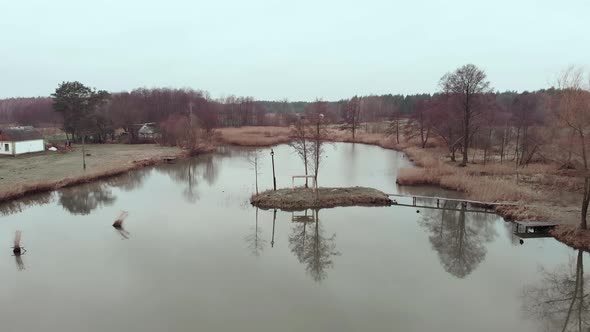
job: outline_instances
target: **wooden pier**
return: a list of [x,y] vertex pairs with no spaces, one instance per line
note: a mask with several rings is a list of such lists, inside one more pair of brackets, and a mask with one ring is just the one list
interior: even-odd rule
[[424,199],[436,201],[437,207],[440,206],[440,202],[443,201],[457,202],[459,203],[470,204],[478,206],[490,207],[495,206],[516,206],[520,204],[512,202],[486,202],[473,200],[461,199],[457,199],[441,197],[429,196],[412,195],[398,194],[386,194],[391,197],[412,198],[414,206],[416,203],[417,199]]
[[[493,207],[501,205],[515,206],[520,204],[512,202],[486,202],[464,199],[429,196],[396,194],[386,194],[390,197],[395,197],[412,199],[412,204],[404,203],[393,200],[393,204],[398,206],[422,208],[427,209],[437,209],[453,211],[457,211],[481,213],[486,213],[495,214]],[[462,205],[459,207],[446,206],[445,202],[452,202]],[[418,200],[433,201],[432,205],[418,203]]]
[[168,163],[174,163],[176,161],[177,157],[175,156],[166,156],[162,158],[164,159],[163,160],[167,162]]
[[[394,205],[406,207],[411,207],[425,209],[432,209],[479,213],[486,213],[495,214],[493,207],[498,206],[517,206],[521,204],[510,202],[485,202],[472,200],[429,196],[394,194],[387,194],[387,196],[411,199],[412,203],[404,203],[394,200]],[[558,225],[557,223],[538,221],[513,221],[513,234],[523,239],[530,238],[552,237],[549,231]],[[448,207],[444,202],[453,202],[457,204]],[[429,205],[417,200],[432,201],[433,203]]]

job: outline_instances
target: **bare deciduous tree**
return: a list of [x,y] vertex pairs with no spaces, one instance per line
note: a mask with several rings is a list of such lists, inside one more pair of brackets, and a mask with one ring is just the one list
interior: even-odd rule
[[455,70],[454,72],[445,74],[440,81],[440,86],[443,93],[448,94],[452,97],[456,98],[460,101],[459,105],[459,109],[462,115],[462,142],[463,156],[461,166],[466,166],[468,161],[468,150],[474,124],[474,118],[479,114],[480,110],[478,106],[478,100],[481,95],[491,91],[489,82],[484,71],[472,64],[467,64]]
[[255,172],[255,186],[256,194],[259,194],[258,183],[258,175],[260,174],[258,170],[261,163],[261,151],[257,149],[256,149],[248,154],[248,161],[252,166]]
[[305,188],[308,188],[308,175],[309,157],[312,153],[311,149],[312,145],[310,141],[311,137],[308,129],[307,122],[304,116],[298,119],[295,123],[291,131],[291,137],[292,139],[289,145],[294,148],[296,152],[300,157],[304,163],[305,177]]
[[425,148],[430,136],[433,123],[433,117],[432,115],[435,111],[437,105],[435,99],[429,100],[420,100],[416,103],[414,112],[410,118],[406,123],[405,128],[406,137],[409,139],[417,137],[420,139],[420,147]]
[[391,110],[390,114],[391,118],[391,121],[388,130],[388,135],[391,136],[395,135],[396,143],[397,144],[401,143],[400,142],[400,132],[402,121],[402,115],[396,105],[392,105],[390,106]]
[[456,111],[456,100],[446,95],[441,95],[436,98],[441,99],[437,102],[438,108],[432,115],[432,130],[437,136],[445,142],[449,151],[451,161],[456,161],[456,151],[460,148],[462,139],[461,133],[462,129],[460,123],[460,115]]
[[356,132],[360,122],[360,118],[361,108],[362,99],[355,95],[346,105],[345,118],[349,128],[352,133],[352,139],[354,143],[356,139]]
[[319,170],[323,154],[323,145],[327,138],[327,131],[326,124],[324,120],[324,115],[327,110],[326,102],[317,99],[307,110],[307,118],[309,119],[310,125],[308,128],[308,136],[310,137],[311,145],[311,154],[310,156],[312,161],[310,165],[315,178],[315,183],[317,187]]
[[576,136],[578,141],[579,156],[582,164],[582,173],[584,177],[584,182],[583,195],[581,207],[580,224],[580,229],[587,229],[587,214],[590,201],[590,178],[587,151],[586,152],[587,137],[590,133],[590,91],[583,89],[584,74],[581,68],[570,67],[562,73],[557,82],[560,89],[560,96],[558,110],[558,117],[561,123],[572,129]]

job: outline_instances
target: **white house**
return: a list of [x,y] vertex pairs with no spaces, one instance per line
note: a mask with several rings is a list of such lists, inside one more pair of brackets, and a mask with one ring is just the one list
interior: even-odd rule
[[141,139],[147,140],[151,140],[156,139],[158,135],[155,123],[144,123],[146,124],[141,124],[141,126],[139,130],[138,131],[138,137]]
[[22,127],[0,128],[0,155],[10,155],[14,156],[27,153],[40,152],[45,150],[45,146],[43,136],[32,127],[28,126],[26,127]]

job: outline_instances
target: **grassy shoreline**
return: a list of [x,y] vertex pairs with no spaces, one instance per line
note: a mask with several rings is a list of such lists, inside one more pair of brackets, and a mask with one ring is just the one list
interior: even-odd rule
[[74,151],[67,153],[50,152],[14,157],[0,157],[0,203],[21,198],[27,195],[55,190],[122,174],[133,170],[166,162],[166,158],[170,157],[181,158],[187,156],[186,152],[175,148],[159,147],[152,145],[130,145],[105,144],[101,145],[87,145],[87,152],[91,153],[87,158],[88,169],[83,170],[81,166],[81,147],[76,147]]

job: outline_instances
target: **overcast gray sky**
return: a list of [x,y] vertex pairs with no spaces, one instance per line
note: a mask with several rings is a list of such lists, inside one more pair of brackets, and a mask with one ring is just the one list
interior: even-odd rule
[[529,0],[462,1],[390,0],[290,0],[212,0],[208,1],[182,0],[153,1],[143,0],[0,0],[0,97],[49,95],[62,80],[77,80],[94,87],[111,91],[129,90],[139,87],[189,87],[209,91],[214,98],[232,94],[266,99],[312,100],[317,97],[332,100],[363,94],[435,92],[440,76],[467,62],[485,69],[495,90],[530,90],[548,87],[559,71],[570,65],[588,66],[590,59],[590,0],[539,1]]

